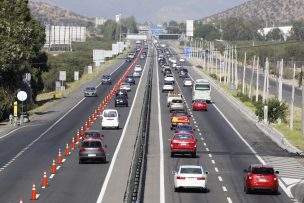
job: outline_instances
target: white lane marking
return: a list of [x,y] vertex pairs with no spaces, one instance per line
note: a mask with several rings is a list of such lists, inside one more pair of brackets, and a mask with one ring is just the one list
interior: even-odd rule
[[227,199],[228,203],[233,203],[230,197],[227,197]]
[[[254,155],[260,162],[261,163],[265,165],[266,163],[257,153],[250,145],[242,136],[238,131],[226,117],[214,103],[213,105],[215,108],[220,114],[232,129],[238,136],[243,142],[250,150]],[[280,178],[279,180],[279,184],[282,189],[286,194],[289,198],[294,199],[294,197],[291,192],[284,184]]]
[[[158,119],[159,133],[160,151],[160,203],[165,203],[165,191],[164,184],[165,186],[164,179],[164,152],[162,128],[161,115],[160,97],[160,93],[159,89],[160,89],[159,83],[159,79],[158,64],[156,68],[157,82],[157,90],[158,108]],[[155,61],[157,65],[156,57],[155,60]]]
[[197,131],[199,132],[200,130],[198,127]]
[[[86,97],[84,97],[68,111],[61,117],[55,122],[45,131],[29,144],[24,148],[16,155],[7,163],[5,168],[15,161],[18,157],[19,157],[27,150],[33,145],[37,142],[53,128],[59,123],[70,113],[85,100]],[[119,69],[124,63],[123,63],[116,69],[111,73],[111,75]],[[98,87],[99,87],[101,83],[97,86]],[[1,170],[0,172],[2,172]]]
[[193,116],[193,121],[197,121],[196,120]]
[[207,144],[205,143],[202,144],[205,146],[207,146]]
[[53,178],[55,175],[56,174],[51,174],[49,177],[49,179],[53,179]]
[[215,170],[218,174],[219,171],[217,167],[215,167]]
[[211,160],[212,164],[215,164],[215,161],[213,160]]
[[198,123],[194,120],[194,122],[193,120],[194,124]]
[[57,165],[56,170],[58,170],[62,167],[60,166],[58,166]]
[[227,188],[224,186],[222,186],[223,191],[226,192],[227,192]]
[[206,151],[209,151],[209,148],[206,148]]
[[212,158],[212,154],[208,154],[209,157]]
[[[113,171],[116,160],[124,138],[126,133],[126,130],[128,126],[131,116],[132,115],[135,103],[142,80],[143,77],[140,77],[140,79],[138,85],[131,108],[124,127],[123,131],[116,148],[110,165],[106,176],[102,185],[102,187],[100,193],[96,202],[99,203],[101,203],[103,200],[108,184]],[[144,71],[146,71],[147,59],[144,67]],[[149,55],[149,52],[148,53]]]
[[17,131],[26,127],[33,127],[43,125],[41,124],[37,124],[33,125],[30,125],[22,126],[11,131],[4,135],[0,137],[0,140]]
[[[226,117],[220,110],[216,105],[216,104],[213,103],[213,105],[215,108],[220,114],[232,129],[238,136],[243,142],[250,150],[260,162],[260,163],[265,164],[267,163],[257,154],[257,153],[250,145],[242,136],[238,131]],[[290,199],[294,199],[294,197],[291,192],[284,184],[280,178],[279,179],[279,184],[282,189]],[[189,74],[188,74],[191,79],[193,80],[192,76]]]
[[201,140],[204,141],[204,139],[205,138],[201,137]]
[[223,182],[223,180],[221,176],[218,176],[219,181],[222,182]]
[[64,163],[66,160],[67,159],[63,159],[62,162]]

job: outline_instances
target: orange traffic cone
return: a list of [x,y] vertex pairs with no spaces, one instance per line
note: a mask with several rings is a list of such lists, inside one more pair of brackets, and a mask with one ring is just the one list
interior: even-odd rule
[[62,164],[62,157],[61,150],[59,148],[58,157],[58,164]]
[[53,159],[51,171],[52,174],[56,174],[56,167],[55,160]]
[[37,197],[36,188],[35,184],[33,184],[31,196],[31,200],[37,200]]
[[80,134],[80,136],[83,136],[84,135],[84,131],[83,127],[81,127]]
[[66,144],[65,155],[65,156],[69,156],[69,148],[68,144]]
[[44,173],[42,183],[42,188],[44,188],[48,186],[48,181],[47,176],[45,171]]
[[75,148],[75,141],[73,136],[72,141],[72,150],[76,149]]
[[80,139],[79,132],[79,131],[78,129],[76,136],[76,143],[78,143]]

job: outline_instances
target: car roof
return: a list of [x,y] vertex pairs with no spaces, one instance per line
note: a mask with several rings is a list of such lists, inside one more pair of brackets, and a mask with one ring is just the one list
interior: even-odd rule
[[196,165],[181,165],[180,168],[202,168],[202,166]]
[[93,138],[89,139],[86,139],[81,142],[88,142],[97,141],[102,143],[102,140],[97,138]]
[[100,133],[100,131],[98,130],[86,130],[84,133],[96,132]]
[[119,112],[115,109],[106,109],[102,112],[107,112],[112,111]]

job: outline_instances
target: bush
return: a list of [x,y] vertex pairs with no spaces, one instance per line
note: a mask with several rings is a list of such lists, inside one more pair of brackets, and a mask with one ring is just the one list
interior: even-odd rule
[[215,78],[213,79],[217,79],[217,75],[213,73],[209,75],[211,76],[209,77]]
[[[268,119],[270,123],[274,123],[279,119],[281,119],[283,122],[287,122],[286,119],[288,111],[288,106],[286,103],[282,102],[282,104],[277,98],[273,98],[269,100],[268,105]],[[257,110],[256,109],[256,114],[259,118],[261,121],[264,117],[264,104],[261,102],[260,102],[256,104]]]
[[241,101],[244,102],[248,102],[249,101],[250,103],[250,97],[249,99],[248,95],[243,94],[240,92],[238,92],[237,95],[238,99],[239,97]]

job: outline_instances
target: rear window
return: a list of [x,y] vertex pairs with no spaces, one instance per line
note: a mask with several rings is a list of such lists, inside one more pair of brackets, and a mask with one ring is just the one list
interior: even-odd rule
[[255,174],[274,174],[274,172],[273,168],[264,168],[260,167],[262,168],[252,168],[252,173]]
[[87,148],[97,148],[102,147],[102,143],[99,141],[86,141],[82,142],[82,147]]
[[187,174],[202,174],[202,172],[201,168],[181,168],[180,173]]
[[183,101],[181,100],[172,100],[172,103],[183,103]]
[[83,136],[88,137],[95,137],[100,136],[100,133],[98,132],[85,132],[85,135]]
[[114,111],[106,111],[108,112],[104,112],[104,117],[117,117],[117,113]]
[[196,84],[195,86],[195,90],[210,90],[210,85],[208,84]]
[[194,138],[190,135],[186,134],[177,134],[179,135],[175,135],[174,138],[174,139],[181,140],[188,140]]
[[181,129],[190,130],[192,129],[192,127],[188,125],[179,125],[178,124],[177,129]]

